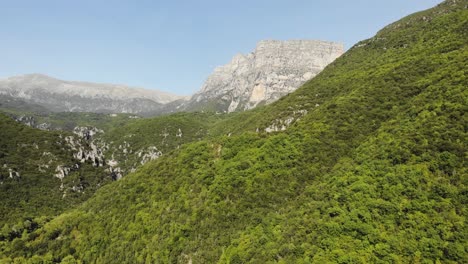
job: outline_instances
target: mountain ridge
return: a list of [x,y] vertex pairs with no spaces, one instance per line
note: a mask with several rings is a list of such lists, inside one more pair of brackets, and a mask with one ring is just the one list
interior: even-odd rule
[[148,90],[140,88],[135,88],[122,85],[92,83],[90,82],[66,81],[57,79],[41,74],[27,74],[29,75],[16,76],[0,80],[0,92],[4,97],[8,96],[25,101],[27,103],[40,105],[53,112],[85,112],[108,113],[141,113],[157,111],[165,104],[185,97],[177,96],[169,93],[153,90]]
[[[106,95],[112,98],[113,89],[115,89],[116,97],[120,99],[127,98],[137,98],[141,97],[154,100],[162,103],[166,103],[187,97],[186,96],[178,95],[154,89],[148,89],[137,87],[120,84],[102,83],[98,83],[83,81],[75,81],[63,80],[39,73],[33,73],[31,74],[27,74],[9,77],[8,78],[0,79],[0,82],[9,82],[15,84],[16,82],[23,83],[32,82],[31,86],[21,87],[18,88],[25,90],[39,88],[55,92],[59,92],[61,91],[60,87],[44,87],[39,84],[34,84],[35,81],[40,83],[56,85],[75,85],[80,87],[71,87],[77,90],[70,89],[66,90],[74,95],[82,95],[86,96],[97,95]],[[86,90],[87,87],[94,88],[99,87],[105,91],[95,90]],[[89,94],[83,94],[83,90],[86,92],[93,92]]]

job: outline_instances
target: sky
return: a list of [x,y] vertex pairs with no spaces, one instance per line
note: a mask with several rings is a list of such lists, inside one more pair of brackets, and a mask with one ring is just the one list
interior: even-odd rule
[[59,79],[120,84],[164,91],[182,95],[189,95],[199,90],[204,81],[216,66],[228,63],[235,54],[252,52],[259,40],[315,39],[344,43],[346,50],[359,41],[371,37],[384,26],[414,12],[430,8],[441,2],[441,0],[245,0],[228,1],[224,0],[106,0],[0,0],[0,78],[31,73],[42,73]]

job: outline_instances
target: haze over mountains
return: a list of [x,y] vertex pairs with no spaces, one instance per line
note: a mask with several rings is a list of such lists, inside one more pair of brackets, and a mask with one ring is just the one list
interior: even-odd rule
[[40,105],[53,112],[85,112],[108,113],[138,113],[153,112],[159,110],[165,104],[185,97],[160,91],[129,87],[121,85],[89,83],[89,82],[66,81],[60,80],[41,74],[27,74],[29,75],[18,76],[0,80],[0,95],[3,97],[9,97],[23,100],[28,103]]
[[36,104],[54,112],[128,113],[151,115],[170,112],[202,110],[211,111],[230,112],[250,109],[258,105],[270,103],[291,92],[325,68],[331,62],[342,54],[344,50],[343,45],[331,42],[308,40],[293,40],[291,41],[261,41],[254,52],[247,55],[237,54],[229,64],[216,68],[213,74],[208,77],[201,90],[190,98],[159,91],[134,88],[121,85],[103,84],[59,80],[42,74],[31,74],[8,78],[0,81],[0,94],[4,97],[0,101],[13,100],[21,100],[30,104]]

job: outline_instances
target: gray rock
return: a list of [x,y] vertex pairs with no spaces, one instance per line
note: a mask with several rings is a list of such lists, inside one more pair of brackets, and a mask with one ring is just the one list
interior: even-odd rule
[[209,76],[199,92],[192,96],[190,100],[178,107],[187,110],[210,110],[230,112],[251,109],[260,104],[268,104],[291,92],[316,75],[345,51],[342,44],[330,42],[313,40],[296,40],[282,41],[269,40],[259,42],[255,50],[248,55],[238,54],[228,64],[216,68],[213,73]]

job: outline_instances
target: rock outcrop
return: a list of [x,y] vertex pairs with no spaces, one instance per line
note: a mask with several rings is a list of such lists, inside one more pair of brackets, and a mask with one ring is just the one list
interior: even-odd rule
[[313,40],[301,40],[279,41],[268,40],[259,42],[254,52],[246,55],[238,54],[226,65],[216,68],[213,73],[206,81],[199,92],[193,95],[191,99],[180,106],[181,109],[190,110],[210,110],[230,112],[251,109],[258,105],[270,103],[291,92],[316,75],[345,51],[342,44],[330,42]]

